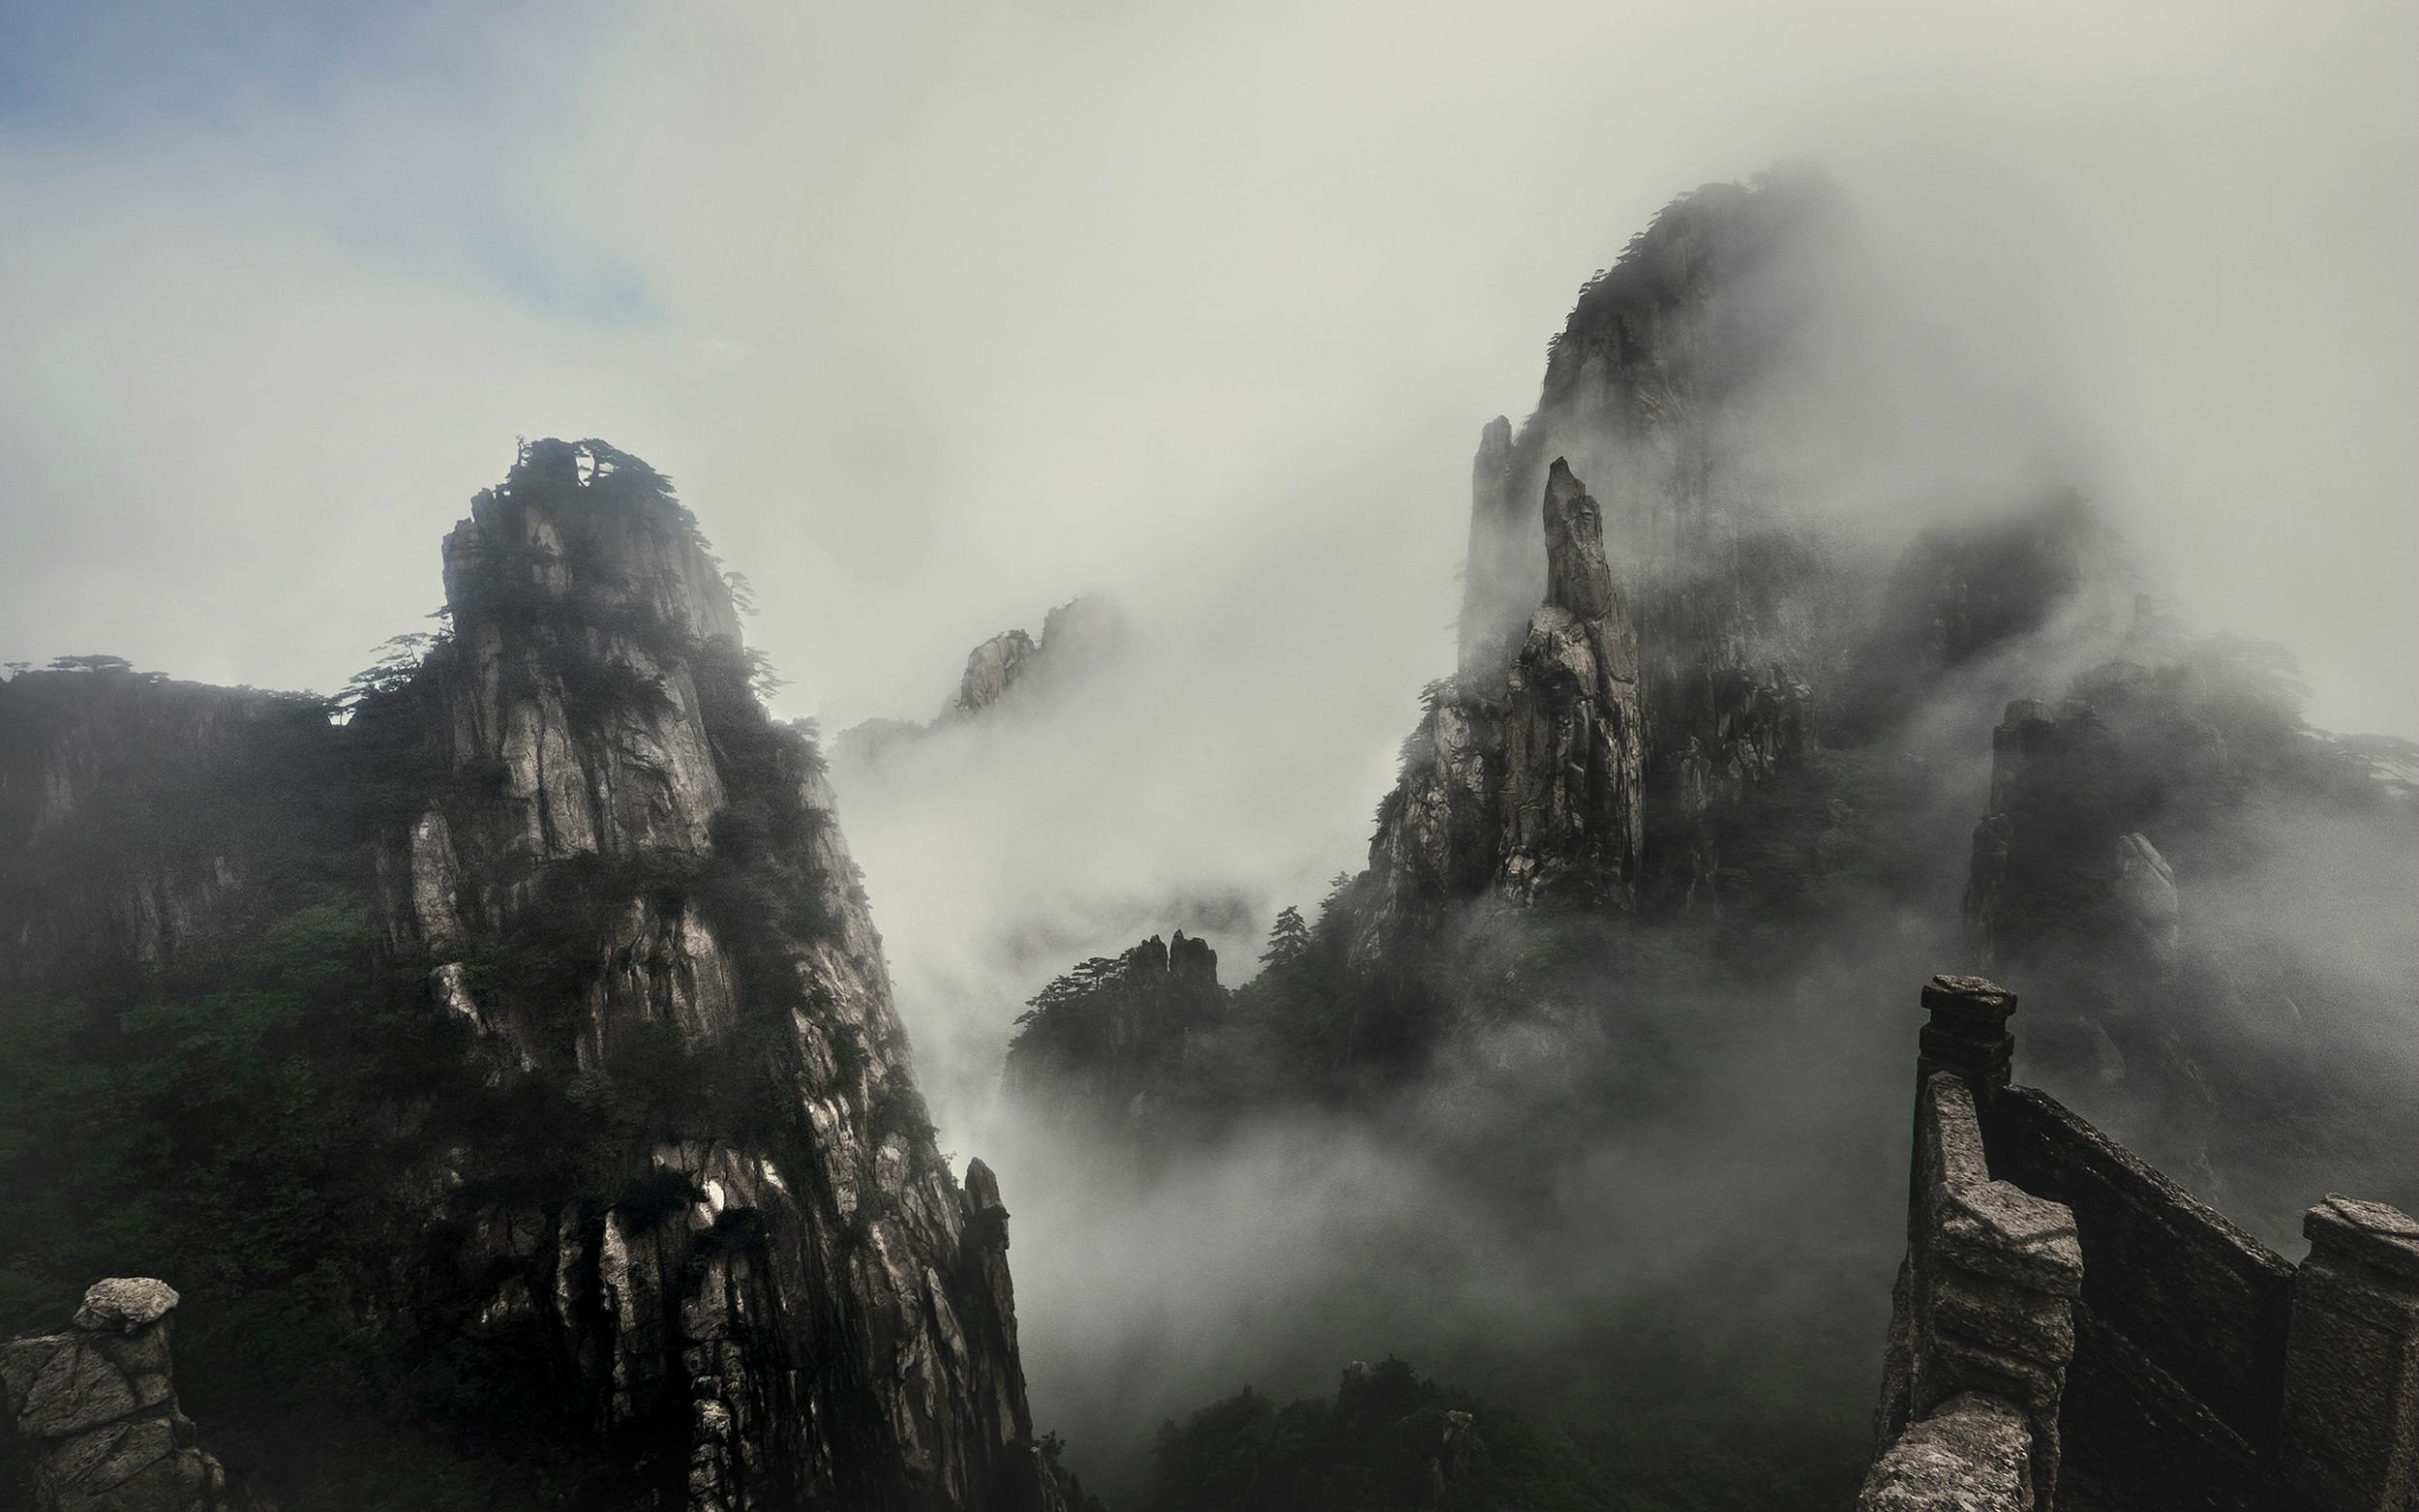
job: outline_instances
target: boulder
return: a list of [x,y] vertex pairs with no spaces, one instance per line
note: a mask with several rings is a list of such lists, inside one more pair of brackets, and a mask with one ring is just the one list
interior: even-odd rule
[[35,1512],[232,1512],[225,1473],[217,1461],[198,1446],[196,1426],[179,1410],[172,1383],[168,1326],[179,1296],[168,1285],[151,1278],[111,1278],[93,1285],[65,1333],[16,1339],[0,1348],[0,1388],[10,1418],[33,1452]]

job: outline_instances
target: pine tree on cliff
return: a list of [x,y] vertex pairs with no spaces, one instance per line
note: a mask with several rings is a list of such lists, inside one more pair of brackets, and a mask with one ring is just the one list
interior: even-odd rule
[[1312,942],[1310,929],[1298,908],[1288,905],[1279,913],[1268,935],[1267,948],[1259,958],[1263,967],[1279,971],[1292,964],[1309,952]]

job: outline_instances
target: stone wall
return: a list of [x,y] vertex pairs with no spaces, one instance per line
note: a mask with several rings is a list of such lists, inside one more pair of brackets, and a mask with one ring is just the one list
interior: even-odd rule
[[2312,1253],[2298,1269],[2040,1091],[2008,1085],[2015,996],[1981,979],[1939,977],[1924,987],[1907,1256],[1897,1285],[1877,1425],[1881,1450],[1859,1503],[1861,1509],[2032,1510],[2292,1509],[2296,1512],[2410,1512],[2419,1507],[2419,1223],[2388,1206],[2331,1194],[2306,1218]]
[[1979,1512],[2050,1505],[2061,1458],[2061,1400],[2074,1342],[2071,1310],[2084,1277],[2073,1214],[1991,1174],[1981,1118],[2006,1077],[2004,1022],[2013,999],[1974,979],[1942,978],[1925,990],[1945,1027],[1927,1036],[1916,1122],[1908,1251],[1897,1284],[1877,1430],[1886,1449],[1866,1484],[1860,1505],[1866,1508],[1964,1507]]
[[1992,1166],[2028,1190],[2065,1203],[2073,1211],[2088,1257],[2077,1318],[2080,1335],[2071,1396],[2081,1454],[2122,1485],[2152,1476],[2161,1484],[2135,1486],[2141,1495],[2179,1496],[2179,1475],[2194,1485],[2195,1506],[2253,1506],[2247,1488],[2274,1450],[2293,1275],[2292,1265],[2041,1092],[2012,1087],[1998,1101],[1988,1134]]
[[2419,1221],[2385,1205],[2332,1194],[2307,1214],[2304,1230],[2313,1250],[2295,1275],[2280,1420],[2277,1476],[2286,1494],[2306,1506],[2406,1511],[2419,1505]]

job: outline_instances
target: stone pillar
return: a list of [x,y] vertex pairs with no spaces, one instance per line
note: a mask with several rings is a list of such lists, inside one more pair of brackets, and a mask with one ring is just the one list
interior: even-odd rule
[[1918,1093],[1934,1073],[1949,1072],[1966,1082],[1974,1092],[1978,1112],[1986,1120],[1993,1094],[2010,1082],[2013,1041],[2006,1025],[2017,1007],[2017,995],[1980,977],[1943,975],[1931,978],[1920,993],[1920,1003],[1932,1015],[1920,1034]]
[[2406,1512],[2419,1507],[2419,1222],[2388,1205],[2332,1194],[2306,1214],[2304,1229],[2313,1250],[2294,1277],[2278,1454],[2281,1478],[2299,1501],[2320,1512]]
[[0,1348],[0,1388],[16,1430],[31,1443],[38,1467],[35,1505],[43,1512],[220,1512],[226,1479],[217,1462],[197,1445],[195,1426],[178,1408],[172,1386],[169,1315],[179,1300],[174,1290],[155,1279],[105,1279],[88,1289],[68,1333],[16,1339]]
[[1919,1421],[1960,1393],[1979,1392],[2019,1407],[2032,1425],[2033,1444],[2029,1467],[2036,1505],[2051,1505],[2061,1458],[2060,1419],[2066,1374],[2075,1346],[2071,1306],[2080,1293],[2083,1263],[2072,1211],[1990,1176],[1975,1100],[1968,1085],[1945,1072],[1930,1079],[1919,1111],[1919,1226],[1910,1249],[1910,1367],[1906,1406],[1910,1419]]

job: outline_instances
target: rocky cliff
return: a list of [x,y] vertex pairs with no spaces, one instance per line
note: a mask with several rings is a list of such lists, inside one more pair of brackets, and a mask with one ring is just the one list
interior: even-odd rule
[[[10,1147],[8,1209],[76,1229],[0,1255],[0,1305],[25,1312],[109,1235],[151,1267],[193,1263],[212,1300],[216,1370],[275,1369],[288,1379],[211,1383],[244,1404],[228,1423],[295,1508],[419,1503],[417,1482],[486,1485],[493,1503],[711,1509],[1034,1507],[1052,1495],[1025,1405],[999,1186],[977,1162],[960,1187],[935,1144],[872,923],[810,735],[767,715],[730,590],[693,519],[651,468],[599,441],[533,443],[443,542],[449,629],[337,701],[187,686],[98,665],[18,677],[0,688],[0,843],[7,847],[0,1099],[51,1133]],[[337,1431],[373,1446],[426,1436],[426,1468],[383,1475],[308,1441]],[[128,1204],[106,1224],[65,1215],[57,1194],[82,1185]],[[224,1247],[189,1260],[182,1235]],[[246,1348],[238,1316],[273,1336]]]
[[[1710,185],[1672,204],[1583,293],[1551,350],[1537,409],[1517,433],[1500,417],[1484,428],[1475,461],[1457,671],[1432,689],[1373,843],[1368,957],[1446,903],[1489,892],[1524,903],[1558,893],[1617,907],[1711,896],[1721,873],[1717,822],[1803,753],[1812,735],[1813,580],[1807,545],[1771,506],[1749,438],[1815,314],[1805,271],[1829,254],[1838,208],[1820,180],[1790,172],[1747,186]],[[1574,468],[1605,490],[1610,517],[1578,482]]]
[[1005,1057],[1002,1091],[1021,1110],[1049,1128],[1112,1136],[1127,1147],[1159,1114],[1152,1101],[1186,1075],[1188,1052],[1199,1035],[1221,1022],[1227,998],[1218,980],[1217,955],[1206,942],[1176,932],[1167,942],[1155,935],[1118,956],[1087,960],[1034,998]]
[[563,1188],[508,1195],[466,1150],[454,1218],[472,1234],[467,1257],[496,1278],[483,1325],[534,1322],[597,1433],[684,1439],[661,1472],[694,1509],[1007,1505],[1037,1491],[1005,1262],[1006,1211],[978,1163],[961,1191],[933,1144],[874,932],[810,741],[769,718],[751,694],[733,601],[690,521],[657,474],[598,442],[531,445],[504,486],[479,495],[443,553],[455,636],[372,722],[424,717],[441,783],[378,847],[379,919],[392,956],[425,971],[430,998],[475,1027],[499,1077],[549,1094],[649,1104],[622,1135],[587,1150]]
[[[1545,485],[1541,515],[1548,567],[1542,601],[1530,616],[1517,649],[1496,675],[1467,673],[1431,688],[1423,720],[1405,747],[1402,779],[1380,809],[1364,903],[1361,953],[1374,962],[1436,924],[1446,905],[1491,894],[1521,905],[1555,896],[1625,906],[1636,900],[1642,830],[1642,737],[1635,631],[1606,558],[1603,511],[1561,459],[1555,460]],[[1494,503],[1482,487],[1478,509]]]
[[2130,827],[2148,818],[2137,772],[2129,778],[2121,736],[2087,704],[2074,700],[2053,708],[2032,699],[2011,703],[1994,736],[1993,774],[1987,812],[1977,828],[1965,907],[1975,957],[1987,970],[2045,954],[2087,950],[2125,955],[2155,980],[2171,976],[2179,961],[2179,909],[2174,871],[2148,836]]
[[1721,863],[1715,831],[1722,816],[1800,755],[1808,739],[1819,611],[1808,578],[1815,544],[1788,510],[1790,491],[1815,492],[1822,466],[1775,441],[1809,408],[1808,364],[1823,361],[1831,294],[1830,267],[1844,242],[1845,211],[1834,190],[1809,170],[1783,170],[1747,185],[1710,184],[1668,205],[1613,266],[1586,286],[1550,351],[1537,408],[1508,450],[1504,472],[1514,490],[1531,486],[1551,458],[1565,455],[1621,506],[1613,558],[1625,565],[1638,639],[1648,812],[1641,881],[1652,894],[1695,899],[1718,888]]
[[942,720],[980,714],[1011,697],[1045,696],[1054,684],[1061,683],[1101,663],[1120,650],[1128,631],[1123,613],[1113,601],[1100,594],[1082,594],[1047,611],[1039,640],[1020,629],[1008,631],[978,646],[970,654],[955,698],[943,710]]
[[2226,639],[2182,640],[2150,619],[2116,658],[2058,682],[2036,666],[2044,697],[2011,700],[1993,735],[1990,784],[1973,831],[1962,906],[1970,960],[2043,1002],[2027,1048],[2037,1069],[2107,1103],[2103,1114],[2182,1173],[2195,1192],[2283,1225],[2290,1207],[2253,1208],[2269,1194],[2353,1180],[2404,1198],[2408,1165],[2390,1128],[2419,1115],[2419,1091],[2404,1059],[2374,1052],[2376,1027],[2407,988],[2407,959],[2370,931],[2389,929],[2364,891],[2407,889],[2419,815],[2378,741],[2326,736],[2302,722],[2301,691],[2280,648]]

